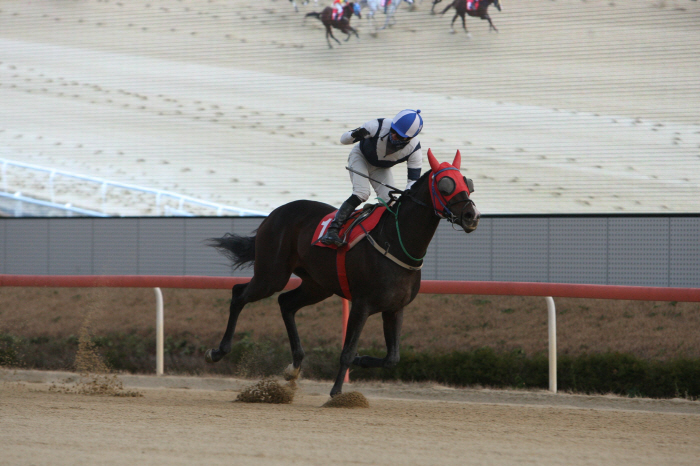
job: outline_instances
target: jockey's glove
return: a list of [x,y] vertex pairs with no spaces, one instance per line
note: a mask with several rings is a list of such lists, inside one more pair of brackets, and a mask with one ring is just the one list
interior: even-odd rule
[[351,131],[351,137],[353,137],[354,141],[354,142],[358,142],[365,138],[370,134],[368,130],[364,127],[360,127],[355,129]]

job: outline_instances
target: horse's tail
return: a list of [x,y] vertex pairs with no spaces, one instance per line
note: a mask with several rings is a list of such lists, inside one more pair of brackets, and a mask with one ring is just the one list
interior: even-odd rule
[[308,17],[312,16],[320,20],[321,20],[321,13],[315,12],[310,12],[305,15],[305,18]]
[[248,237],[228,233],[220,238],[209,238],[208,245],[215,248],[224,255],[230,259],[234,270],[252,265],[255,259],[255,236]]

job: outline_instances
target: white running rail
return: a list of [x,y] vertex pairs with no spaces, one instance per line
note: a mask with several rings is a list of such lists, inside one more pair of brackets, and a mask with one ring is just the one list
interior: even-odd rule
[[[194,214],[187,212],[184,208],[185,204],[189,204],[209,208],[216,211],[216,216],[222,216],[226,214],[232,214],[236,216],[268,216],[266,212],[225,205],[203,200],[169,191],[142,187],[63,171],[0,158],[3,191],[8,192],[7,177],[7,167],[17,167],[49,174],[49,188],[51,195],[51,203],[56,206],[61,204],[55,204],[54,183],[55,176],[61,176],[99,184],[102,200],[102,213],[104,213],[108,186],[112,187],[153,194],[157,211],[163,214],[190,216]],[[166,206],[161,210],[161,204],[165,197],[178,201],[178,207],[174,209]]]
[[19,217],[23,216],[23,212],[22,203],[27,203],[49,208],[62,210],[67,212],[70,214],[74,213],[81,216],[102,217],[109,217],[109,215],[104,213],[76,207],[73,206],[69,203],[65,204],[61,204],[45,201],[24,196],[19,191],[13,194],[2,192],[0,192],[0,198],[4,198],[16,201],[18,202],[14,209],[14,216]]

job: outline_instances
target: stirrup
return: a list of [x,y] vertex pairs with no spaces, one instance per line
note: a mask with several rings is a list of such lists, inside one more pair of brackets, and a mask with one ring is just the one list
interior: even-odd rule
[[347,244],[339,236],[337,232],[335,235],[331,235],[330,229],[324,236],[320,238],[320,242],[326,245],[334,245],[337,247],[341,247]]

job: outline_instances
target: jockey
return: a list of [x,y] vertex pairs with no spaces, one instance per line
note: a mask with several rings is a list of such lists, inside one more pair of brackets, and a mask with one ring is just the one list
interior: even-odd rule
[[390,168],[398,163],[407,162],[408,177],[407,190],[421,177],[422,161],[422,152],[420,143],[415,137],[422,131],[423,121],[419,111],[407,109],[400,112],[391,120],[383,118],[368,121],[361,126],[342,135],[339,142],[346,145],[357,143],[350,152],[348,159],[349,168],[373,178],[373,181],[350,172],[350,176],[353,187],[353,194],[342,204],[328,228],[327,233],[319,240],[325,244],[333,244],[339,247],[344,244],[338,234],[343,223],[358,206],[369,199],[372,186],[378,197],[386,201],[390,199],[388,188],[376,182],[392,185],[394,181]]
[[332,16],[332,20],[334,21],[338,21],[342,19],[343,18],[344,10],[344,0],[334,0],[333,7]]
[[479,0],[467,0],[467,9],[468,11],[472,11],[478,9],[479,5]]

